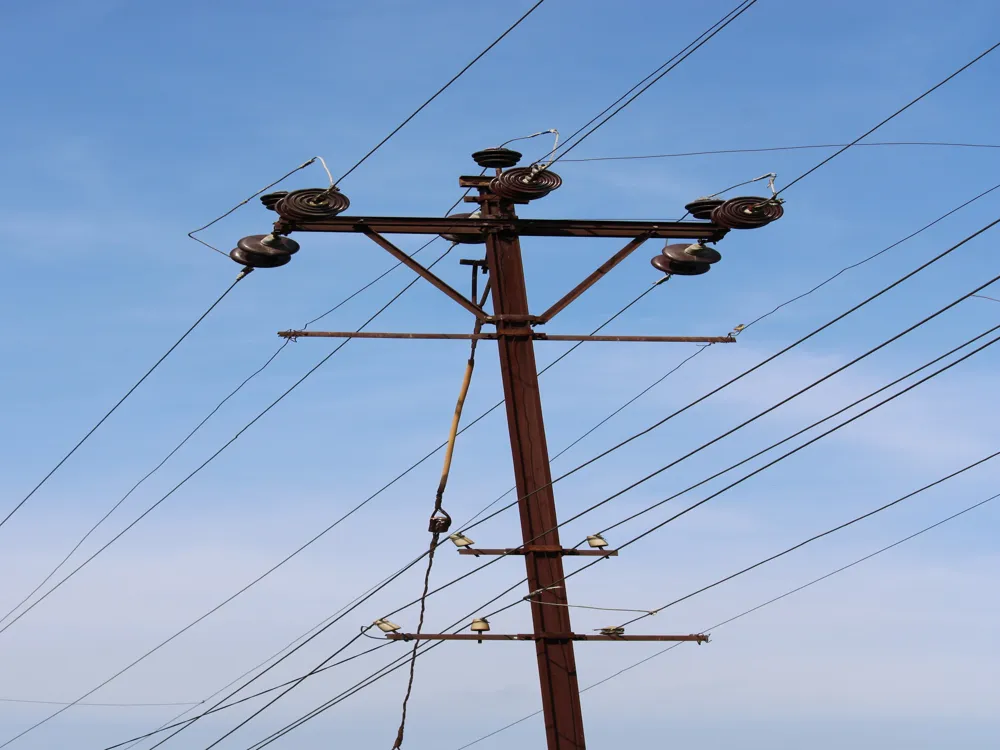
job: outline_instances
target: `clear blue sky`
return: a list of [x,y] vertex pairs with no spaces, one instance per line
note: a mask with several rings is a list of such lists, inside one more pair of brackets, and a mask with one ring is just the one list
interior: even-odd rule
[[[2,279],[0,509],[5,513],[231,282],[239,267],[184,236],[315,154],[341,173],[531,4],[527,3],[237,2],[151,4],[94,0],[21,4],[4,10],[3,216],[8,250]],[[699,748],[995,748],[999,743],[996,635],[999,505],[982,510],[716,632],[710,647],[681,647],[586,694],[590,747],[668,743]],[[467,351],[460,342],[355,341],[89,567],[0,636],[0,698],[71,701],[243,586],[445,438]],[[574,158],[847,142],[995,42],[1000,10],[992,2],[760,2],[574,152]],[[651,609],[999,449],[992,348],[669,526],[568,585],[580,604]],[[549,127],[569,134],[730,9],[733,2],[549,1],[342,185],[356,214],[438,215],[458,197],[457,175],[472,171],[471,151]],[[253,273],[0,532],[0,616],[29,592],[82,533],[280,344],[274,332],[303,324],[391,266],[391,258],[361,237],[301,236],[303,249],[286,268]],[[614,333],[718,335],[752,319],[1000,182],[1000,150],[889,147],[852,150],[787,191],[786,218],[762,231],[727,236],[712,273],[662,285],[606,330]],[[277,573],[87,700],[100,703],[200,701],[421,552],[440,465],[436,456]],[[566,516],[711,438],[998,274],[998,228],[748,379],[556,487]],[[572,467],[756,363],[1000,215],[1000,190],[750,329],[734,345],[714,346],[559,459],[555,471]],[[1000,322],[1000,304],[974,298],[804,397],[574,524],[565,533],[576,540],[788,434]],[[559,164],[564,187],[521,212],[532,217],[677,218],[687,200],[774,170],[782,186],[830,152],[786,152]],[[998,492],[1000,470],[992,464],[636,626],[635,632],[696,632]],[[539,708],[531,647],[447,645],[420,661],[405,748],[457,747]],[[683,345],[584,345],[542,378],[551,451],[556,452],[693,351]],[[335,345],[302,339],[234,398],[78,552],[81,561],[189,473]],[[879,131],[876,140],[997,143],[997,52]],[[462,436],[446,503],[453,516],[467,518],[513,483],[500,410]],[[282,741],[309,750],[337,741],[389,747],[404,685],[398,672]],[[109,708],[77,706],[10,747],[99,749],[165,722],[178,708]],[[615,241],[524,241],[531,298],[539,310],[618,247]],[[643,248],[561,317],[553,331],[587,333],[656,280]],[[384,651],[323,674],[220,745],[242,749],[385,663]],[[366,623],[416,596],[421,572],[415,569],[275,671],[274,682],[305,672]],[[422,283],[379,319],[373,330],[468,330],[467,315]],[[428,630],[442,628],[518,579],[518,563],[510,560],[429,601]],[[654,643],[578,648],[581,684],[590,684],[657,650]],[[329,329],[355,328],[412,277],[400,269],[322,322]],[[227,251],[241,236],[266,231],[271,216],[254,201],[204,235]],[[484,345],[465,414],[476,416],[501,397],[495,353]],[[52,706],[0,703],[0,743],[52,711]],[[165,747],[204,747],[248,712],[243,707],[190,730]],[[517,539],[516,517],[508,513],[471,534],[483,546],[507,546]],[[543,742],[538,717],[475,747]],[[464,290],[471,248],[453,253],[440,272]],[[445,550],[434,569],[438,584],[469,569],[470,562]],[[670,505],[613,532],[617,544],[670,515]],[[518,632],[529,621],[523,606],[495,619],[495,630]],[[290,187],[323,186],[325,177],[317,164],[289,179]],[[607,614],[577,610],[578,631],[611,624]],[[549,342],[536,347],[542,365],[565,349]],[[548,144],[537,138],[521,150],[534,159]],[[412,629],[414,610],[395,618]]]

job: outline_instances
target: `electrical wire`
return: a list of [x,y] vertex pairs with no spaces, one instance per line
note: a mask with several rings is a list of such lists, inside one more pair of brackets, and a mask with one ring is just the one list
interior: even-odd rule
[[778,305],[770,311],[758,317],[742,327],[737,333],[741,333],[762,320],[772,315],[784,307],[814,293],[844,273],[865,264],[929,229],[950,216],[1000,188],[1000,183],[982,192],[953,209],[938,217],[914,232],[856,263],[846,266],[810,289]]
[[[563,163],[573,163],[626,160],[643,160],[688,157],[710,155],[720,155],[774,152],[836,148],[850,146],[850,144],[813,144],[758,148],[721,149],[715,150],[683,152],[662,154],[595,157],[568,159],[563,159]],[[854,143],[855,147],[909,146],[914,147],[943,147],[989,149],[1000,149],[1000,144],[983,144],[948,142],[889,141],[885,142]]]
[[[863,307],[980,235],[1000,223],[999,218],[971,234],[854,306],[750,368],[658,421],[553,479],[550,483],[536,489],[521,498],[477,522],[478,525],[540,491],[555,484],[660,427],[667,422],[762,367]],[[993,283],[990,281],[954,302],[952,306]],[[472,526],[461,530],[468,531]]]
[[[711,632],[751,614],[860,564],[949,522],[998,498],[1000,493],[974,504],[918,531],[854,561],[753,607],[708,628],[703,628],[700,632]],[[581,689],[581,693],[591,690],[684,644],[676,643],[627,666],[604,678]],[[536,711],[460,747],[454,750],[464,750],[542,713],[541,711]]]
[[777,194],[783,193],[789,188],[831,161],[868,136],[947,83],[999,47],[1000,41],[951,74],[887,117],[853,141],[838,150],[784,186]]
[[982,299],[984,299],[996,302],[1000,302],[1000,299],[998,299],[991,297],[983,295],[973,295],[976,297]]
[[[220,448],[126,527],[44,595],[0,629],[1,634],[46,598],[60,586],[152,511],[209,464],[253,425],[284,399],[342,348],[351,339],[345,339],[285,391],[276,399],[242,428]],[[240,593],[241,591],[165,640],[97,686],[81,696],[79,700],[83,700],[149,656],[211,614]],[[420,280],[419,276],[410,282],[358,328],[359,331],[366,327],[407,291]],[[49,721],[70,707],[66,706],[27,728],[15,736],[0,744],[0,748],[4,747]],[[435,262],[439,262],[450,253],[456,243],[452,244]]]
[[[926,382],[936,376],[944,372],[968,358],[990,346],[1000,340],[1000,335],[986,344],[943,368],[942,368],[905,389],[887,399],[884,400],[875,406],[848,420],[842,423],[831,430],[815,438],[783,456],[767,465],[744,477],[742,479],[726,488],[724,488],[714,495],[708,497],[691,507],[662,523],[657,525],[650,529],[635,537],[631,540],[620,546],[619,549],[623,549],[628,546],[638,541],[656,530],[660,528],[681,515],[706,502],[713,497],[726,491],[733,486],[756,474],[768,468],[784,458],[789,456],[808,445],[818,440],[863,416],[873,410],[893,400],[899,396]],[[997,456],[1000,456],[1000,452],[997,452],[966,467],[928,486],[933,486],[949,479],[973,468]],[[596,560],[564,576],[561,580],[555,583],[558,584],[592,567],[602,560]],[[714,584],[684,598],[685,599],[690,598],[700,592],[715,586],[724,581]],[[498,611],[503,611],[517,605],[521,601],[516,601]],[[513,586],[507,589],[506,593],[510,591],[514,588],[524,583],[524,579],[521,580]],[[894,504],[902,500],[898,500],[885,507],[889,507]],[[762,562],[757,564],[756,568],[765,563]],[[264,745],[254,746],[255,750],[259,747],[263,747]],[[731,576],[723,580],[728,580],[736,576]],[[426,648],[425,652],[430,650],[433,646]],[[393,666],[393,670],[402,665]],[[441,641],[434,645],[438,645],[444,641]],[[390,665],[388,665],[382,668],[384,670]],[[490,601],[496,601],[497,597]],[[656,611],[662,611],[662,608]],[[832,531],[824,534],[832,533]],[[639,620],[643,618],[635,618]],[[326,711],[326,708],[321,709]],[[313,714],[318,716],[318,713]],[[494,559],[501,559],[498,557]],[[487,567],[485,565],[480,567]],[[856,522],[855,520],[850,523]],[[736,575],[742,574],[741,572]],[[871,514],[867,514],[865,517]],[[666,605],[671,607],[672,605]],[[374,673],[378,675],[378,672]],[[268,745],[269,743],[263,743]],[[909,495],[908,497],[913,495]]]
[[772,555],[686,595],[624,623],[622,627],[632,624],[646,617],[657,614],[673,606],[714,588],[780,558],[814,542],[851,526],[895,506],[951,479],[984,464],[1000,455],[999,450],[966,466],[883,505],[815,535],[780,552]]
[[[901,280],[899,282],[895,282],[898,283],[896,284],[901,283],[902,280],[904,280],[914,273],[918,272],[917,271],[913,271],[915,272],[912,272],[906,276]],[[452,584],[446,584],[446,586],[450,585]],[[945,251],[946,253],[951,251]],[[476,570],[480,570],[482,568],[480,568]],[[439,590],[441,589],[437,589],[435,591]],[[485,566],[480,566],[483,567],[487,567]],[[938,257],[942,257],[944,256],[940,256]],[[488,562],[487,566],[489,564]],[[445,587],[440,587],[443,588]],[[931,262],[933,262],[932,260]],[[920,270],[919,268],[918,270]],[[889,288],[891,288],[890,286]],[[498,557],[497,559],[499,559]],[[467,577],[466,575],[465,577]]]
[[[75,706],[92,707],[165,707],[188,706],[199,705],[195,702],[169,702],[165,703],[76,703]],[[8,698],[0,698],[0,702],[5,703],[33,704],[52,705],[69,705],[67,702]]]
[[530,8],[489,45],[466,65],[446,83],[424,102],[342,175],[333,184],[338,184],[351,174],[421,112],[425,108],[454,83],[477,62],[488,53],[508,35],[541,6],[545,0],[538,0]]
[[[685,53],[689,54],[694,51],[750,6],[743,7],[746,3],[741,1],[737,6],[680,51],[670,58],[623,94],[611,104],[574,132],[568,138],[564,139],[561,149],[567,149],[560,158],[569,152],[568,148],[575,138],[626,99],[638,89],[642,90],[609,116],[592,130],[580,139],[581,141],[614,116],[621,110],[671,70],[686,57]],[[559,149],[553,149],[549,157],[553,157]],[[551,166],[554,160],[550,160],[547,166]],[[537,165],[542,159],[533,162]]]
[[201,227],[191,231],[187,234],[189,238],[222,255],[227,258],[231,257],[227,253],[195,236],[197,234],[211,227],[257,197],[299,171],[319,160],[329,177],[330,174],[322,157],[315,156],[286,173],[276,180],[257,191],[222,214]]
[[15,506],[0,522],[0,527],[6,524],[14,514],[24,506],[35,494],[65,463],[104,423],[132,394],[141,385],[226,297],[249,272],[246,268],[236,279],[196,320],[182,335],[146,372],[99,420],[57,463]]

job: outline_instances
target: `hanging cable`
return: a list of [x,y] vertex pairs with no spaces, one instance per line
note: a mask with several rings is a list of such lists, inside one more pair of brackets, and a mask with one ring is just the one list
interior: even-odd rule
[[[451,524],[451,516],[443,509],[443,499],[449,477],[452,460],[463,408],[468,393],[475,364],[475,356],[478,339],[472,338],[470,346],[470,352],[453,416],[444,458],[442,471],[435,497],[435,502],[429,523],[429,530],[431,534],[419,610],[416,634],[421,634],[424,623],[427,599],[435,554],[442,533],[447,533]],[[392,750],[399,750],[403,744],[408,705],[414,683],[417,652],[419,641],[415,639],[410,659],[408,680],[401,706],[401,718]],[[478,266],[472,266],[472,301],[476,299],[477,282],[479,271]],[[488,285],[479,301],[479,308],[484,308],[490,290]],[[482,320],[477,318],[473,331],[474,337],[481,332]]]
[[[711,155],[722,155],[822,149],[846,147],[852,144],[815,144],[813,145],[799,145],[759,148],[726,149],[659,154],[615,156],[563,159],[563,163],[573,163],[630,160],[644,160],[689,157]],[[893,146],[970,148],[979,149],[1000,149],[1000,144],[959,143],[955,142],[916,142],[891,141],[882,142],[855,143],[853,147],[878,147]]]
[[843,147],[791,181],[778,191],[779,196],[789,188],[831,161],[862,140],[950,81],[995,50],[1000,46],[1000,42],[998,42],[933,86],[887,117],[853,141]]
[[111,408],[99,420],[57,463],[7,514],[0,522],[0,527],[7,523],[13,515],[25,505],[28,501],[101,426],[131,395],[141,385],[226,297],[236,286],[243,279],[251,272],[251,268],[247,267],[240,272],[236,279],[196,320],[182,335]]
[[[214,460],[246,431],[291,393],[351,340],[345,339],[276,399],[242,428],[220,448],[114,537],[30,606],[19,614],[0,630],[1,634],[46,598],[147,515]],[[215,608],[191,623],[153,648],[97,686],[93,688],[78,699],[83,700],[155,652],[239,595],[240,591]],[[0,744],[0,748],[4,747],[51,720],[71,706],[66,706],[40,720],[6,741]],[[379,316],[400,297],[421,279],[417,277],[410,282],[357,329],[362,330]],[[451,252],[456,243],[452,244],[434,263],[440,262]]]
[[333,183],[337,185],[351,174],[421,112],[425,108],[454,83],[466,72],[541,6],[545,0],[538,0],[531,7],[481,52],[415,110]]
[[[1000,493],[976,503],[876,551],[777,596],[712,626],[700,629],[699,632],[711,632],[751,614],[860,564],[962,516],[1000,497]],[[676,643],[627,666],[608,676],[581,689],[581,693],[591,690],[684,644]],[[477,744],[542,713],[541,711],[536,711],[459,747],[454,750],[464,750]]]

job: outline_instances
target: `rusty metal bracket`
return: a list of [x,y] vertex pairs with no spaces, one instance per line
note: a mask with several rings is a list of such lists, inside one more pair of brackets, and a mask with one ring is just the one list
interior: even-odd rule
[[323,338],[407,339],[412,340],[494,340],[502,338],[530,338],[537,341],[587,342],[631,342],[654,343],[699,343],[704,344],[727,343],[736,343],[736,338],[731,335],[702,337],[694,336],[646,336],[549,334],[532,331],[525,327],[476,334],[462,333],[416,333],[394,332],[330,331],[288,330],[277,332],[280,337],[291,339],[316,337]]
[[464,633],[428,634],[388,633],[386,639],[403,641],[418,640],[466,640],[483,641],[487,640],[502,641],[550,641],[638,642],[662,641],[707,643],[709,639],[707,634],[672,635],[599,635],[567,633],[514,634]]
[[563,548],[553,545],[528,545],[517,548],[493,549],[467,547],[459,548],[458,553],[462,555],[472,555],[477,557],[481,555],[511,555],[544,554],[567,556],[584,556],[605,557],[618,556],[618,550],[605,548],[599,549],[581,549]]
[[478,320],[485,321],[487,317],[486,313],[477,305],[469,300],[435,274],[372,229],[364,226],[360,231],[386,250],[401,263],[407,266],[474,315]]
[[548,322],[556,315],[577,299],[605,275],[629,256],[649,238],[650,234],[645,234],[631,241],[547,310],[538,317],[538,323],[543,324]]

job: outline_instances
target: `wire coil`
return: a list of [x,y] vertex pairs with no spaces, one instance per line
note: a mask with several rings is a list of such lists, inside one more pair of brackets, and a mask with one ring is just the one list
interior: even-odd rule
[[685,210],[694,218],[700,220],[711,220],[713,210],[717,207],[722,205],[725,200],[705,197],[696,199],[685,206]]
[[274,210],[278,202],[288,195],[288,191],[277,191],[265,194],[260,196],[260,200],[264,207],[270,210]]
[[350,206],[350,201],[345,195],[335,189],[327,189],[312,188],[293,191],[281,198],[277,203],[274,210],[285,219],[294,222],[299,222],[331,218],[341,213]]
[[738,197],[727,200],[711,211],[711,218],[714,223],[730,229],[752,229],[764,226],[780,218],[783,214],[783,209],[780,201],[754,196]]
[[502,198],[519,201],[529,201],[544,197],[562,185],[562,180],[560,176],[548,170],[543,170],[535,172],[530,168],[515,168],[508,170],[493,178],[490,183],[490,190]]

